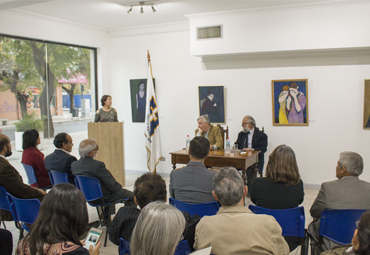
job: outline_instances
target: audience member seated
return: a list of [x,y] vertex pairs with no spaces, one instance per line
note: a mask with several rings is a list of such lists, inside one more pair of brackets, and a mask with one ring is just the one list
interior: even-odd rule
[[210,145],[209,147],[211,151],[212,150],[223,149],[223,139],[221,135],[221,130],[216,126],[211,125],[210,122],[208,115],[201,115],[201,116],[197,118],[198,125],[198,129],[195,130],[195,136],[200,137],[204,137],[209,140]]
[[[303,183],[300,177],[297,163],[294,151],[288,146],[284,145],[280,145],[270,154],[268,163],[266,169],[266,177],[262,178],[256,178],[252,184],[250,193],[252,202],[258,206],[271,209],[285,209],[297,207],[303,202],[304,192]],[[288,244],[291,252],[300,244],[300,237],[286,236],[284,237]]]
[[69,181],[71,184],[75,184],[73,175],[71,171],[71,163],[77,160],[75,156],[70,155],[73,145],[72,137],[66,133],[60,133],[56,135],[53,142],[56,148],[54,152],[46,157],[44,163],[45,163],[45,167],[48,171],[53,170],[64,172],[68,174]]
[[17,255],[54,254],[82,254],[99,255],[100,242],[94,247],[91,245],[88,250],[83,247],[83,243],[79,239],[88,229],[88,214],[86,202],[84,195],[73,185],[66,183],[55,185],[45,197],[40,207],[39,214],[36,220],[27,236],[19,242],[16,253]]
[[[167,197],[166,184],[164,179],[159,175],[155,173],[145,173],[136,180],[134,186],[134,199],[136,204],[139,205],[140,209],[132,207],[123,207],[119,209],[112,222],[108,230],[109,234],[109,238],[114,244],[119,245],[119,240],[121,237],[127,241],[131,242],[131,235],[141,211],[149,203],[156,201],[167,202]],[[183,235],[185,240],[192,246],[194,242],[195,227],[201,217],[196,215],[192,217],[186,212],[182,212],[186,221],[186,226]]]
[[12,255],[13,249],[13,242],[12,233],[6,229],[0,229],[0,254],[3,255]]
[[[239,132],[238,137],[235,143],[241,151],[251,151],[255,150],[260,152],[258,155],[258,170],[260,174],[262,174],[264,163],[264,154],[267,150],[268,142],[268,138],[266,134],[256,128],[256,123],[253,117],[249,116],[245,116],[242,121],[242,125],[243,131]],[[254,179],[255,178],[254,173],[254,166],[250,166],[246,171],[247,177],[247,184],[249,189],[250,189]]]
[[209,153],[209,148],[210,144],[208,140],[203,137],[196,137],[190,142],[189,153],[190,161],[187,166],[172,171],[170,175],[170,182],[169,189],[171,197],[177,200],[188,203],[203,203],[216,201],[212,195],[212,189],[213,191],[212,182],[213,178],[217,172],[206,168],[203,162]]
[[[33,198],[38,198],[41,202],[46,194],[46,192],[42,190],[28,185],[24,183],[21,176],[17,170],[12,166],[6,158],[12,155],[10,140],[6,135],[0,133],[0,186],[3,186],[8,193],[18,198],[26,199]],[[12,214],[8,211],[0,210],[0,218],[5,221],[12,221]]]
[[185,220],[181,212],[173,206],[159,202],[152,202],[143,209],[140,215],[133,231],[130,248],[131,250],[131,254],[149,255],[153,254],[162,255],[173,255],[185,227]]
[[37,180],[37,184],[30,185],[34,187],[45,188],[52,186],[49,175],[45,167],[44,162],[44,155],[39,149],[38,151],[37,145],[40,144],[40,137],[38,131],[34,129],[24,131],[23,136],[23,146],[22,163],[32,166],[35,172]]
[[366,255],[370,254],[370,211],[366,211],[368,212],[363,213],[360,219],[357,223],[357,228],[354,233],[351,244],[338,246],[333,248],[333,250],[329,250],[320,254],[323,255]]
[[273,254],[280,255],[289,254],[289,247],[282,235],[282,229],[273,216],[253,214],[244,204],[244,200],[248,192],[247,186],[244,186],[243,179],[235,168],[229,167],[223,167],[215,176],[213,182],[214,187],[213,194],[215,198],[222,205],[217,214],[213,216],[202,217],[196,228],[195,242],[194,247],[196,250],[212,245],[211,254],[251,254],[258,255]]
[[[336,176],[338,180],[322,183],[319,193],[310,210],[311,216],[315,219],[310,224],[308,228],[309,232],[314,240],[318,241],[319,237],[320,217],[322,212],[326,209],[370,209],[370,183],[359,179],[359,175],[361,175],[363,171],[363,159],[358,153],[348,151],[340,153],[340,157],[337,163],[336,170]],[[319,251],[329,250],[337,244],[324,237],[323,240],[322,245],[317,247]]]
[[98,161],[94,159],[97,155],[98,151],[98,145],[95,139],[85,139],[80,143],[79,148],[79,153],[81,157],[78,161],[73,162],[71,166],[72,174],[76,175],[80,175],[92,177],[99,179],[103,195],[104,201],[107,203],[116,201],[120,199],[129,198],[127,202],[126,201],[126,206],[132,206],[136,208],[136,205],[134,201],[134,196],[132,192],[125,189],[116,181],[103,162]]

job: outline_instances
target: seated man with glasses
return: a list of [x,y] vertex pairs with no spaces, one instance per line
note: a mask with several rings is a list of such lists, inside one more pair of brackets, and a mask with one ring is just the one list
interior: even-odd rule
[[117,182],[109,171],[106,167],[104,163],[94,159],[96,157],[99,148],[96,140],[92,139],[85,139],[80,143],[79,148],[79,153],[81,157],[78,161],[73,162],[71,166],[72,173],[75,175],[80,175],[92,177],[99,179],[103,195],[104,202],[107,203],[113,202],[117,200],[125,198],[129,198],[130,199],[126,202],[126,206],[131,206],[136,207],[134,200],[133,192],[129,191],[125,189]]

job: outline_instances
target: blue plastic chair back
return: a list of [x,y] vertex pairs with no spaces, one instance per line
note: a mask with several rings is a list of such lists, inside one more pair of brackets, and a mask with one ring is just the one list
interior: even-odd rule
[[253,213],[258,214],[265,214],[273,216],[282,228],[282,236],[295,236],[303,238],[305,237],[305,218],[304,207],[298,207],[287,209],[281,209],[277,210],[273,209],[269,209],[257,206],[250,204],[249,208]]
[[351,243],[352,237],[354,232],[356,228],[356,221],[358,221],[363,213],[368,210],[362,209],[327,209],[329,210],[324,210],[321,214],[319,234],[337,243],[342,244],[347,244]]
[[23,166],[25,170],[28,180],[29,185],[31,185],[35,183],[37,184],[37,178],[35,174],[35,172],[32,166],[25,164],[22,163]]
[[7,193],[4,187],[0,186],[0,209],[8,211],[11,211],[9,205],[6,194]]
[[191,250],[187,240],[182,240],[184,241],[180,241],[175,251],[174,255],[187,255],[191,253]]
[[37,199],[20,199],[13,196],[8,193],[7,194],[7,198],[12,216],[13,216],[13,220],[16,221],[28,224],[33,224],[37,218],[39,212],[40,204],[41,204],[39,200]]
[[79,175],[75,175],[75,178],[77,186],[81,191],[84,195],[87,201],[88,202],[103,198],[102,190],[101,189],[100,182],[97,178]]
[[120,238],[119,247],[119,255],[130,255],[130,242],[127,241],[122,238]]
[[184,211],[190,214],[191,216],[198,215],[202,217],[205,216],[210,216],[214,215],[218,212],[219,208],[219,206],[217,202],[204,203],[196,204],[185,203],[172,198],[169,198],[169,203],[181,211]]
[[62,183],[69,183],[68,174],[66,172],[62,172],[54,170],[50,170],[49,173],[50,179],[53,185],[56,185]]

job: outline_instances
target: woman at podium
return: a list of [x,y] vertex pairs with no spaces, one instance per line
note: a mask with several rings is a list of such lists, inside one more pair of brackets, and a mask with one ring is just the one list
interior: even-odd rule
[[103,95],[100,101],[101,101],[102,107],[96,113],[95,117],[94,122],[118,122],[117,113],[116,108],[115,110],[112,106],[111,108],[112,102],[112,97],[109,95]]

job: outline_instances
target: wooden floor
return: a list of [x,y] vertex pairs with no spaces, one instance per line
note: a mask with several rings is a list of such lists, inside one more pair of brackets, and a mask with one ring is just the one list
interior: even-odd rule
[[[306,227],[312,219],[309,214],[309,210],[313,202],[317,195],[318,190],[309,190],[305,189],[305,196],[304,200],[303,205],[305,209],[306,221]],[[100,251],[101,255],[118,255],[118,246],[112,243],[108,240],[107,247],[101,246]],[[17,230],[12,222],[7,222],[7,229],[11,231],[13,235],[13,246],[15,250],[18,241],[19,231]],[[130,174],[126,174],[126,189],[133,190],[133,185],[136,179],[139,175]],[[89,214],[89,218],[90,222],[94,221],[98,219],[96,209],[92,207],[88,206]],[[297,249],[291,252],[291,254],[300,254],[300,246]],[[252,202],[246,197],[246,207]],[[169,182],[169,178],[164,178],[166,181],[168,187]],[[121,205],[116,205],[116,211],[120,206]],[[102,236],[102,240],[104,240],[104,236]],[[101,228],[105,230],[105,227]],[[169,196],[169,194],[166,195]]]

